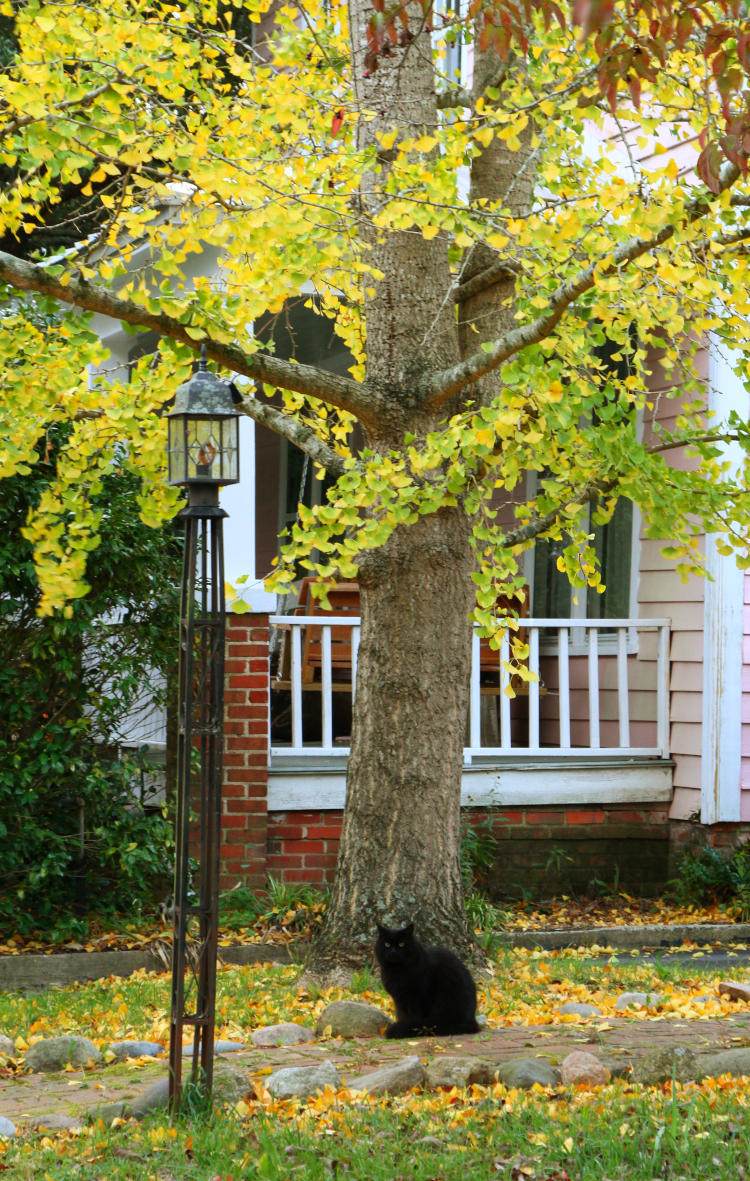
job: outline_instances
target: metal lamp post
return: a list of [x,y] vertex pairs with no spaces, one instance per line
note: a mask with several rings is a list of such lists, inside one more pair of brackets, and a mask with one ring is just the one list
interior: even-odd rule
[[[207,370],[204,346],[198,370],[177,390],[174,406],[168,416],[169,484],[187,487],[188,503],[180,515],[185,528],[180,624],[176,839],[170,1043],[170,1110],[178,1112],[182,1095],[182,1047],[184,1026],[193,1030],[192,1081],[211,1093],[213,1074],[218,918],[218,880],[221,804],[224,658],[224,575],[222,525],[226,513],[219,507],[219,487],[239,481],[239,417],[228,385]],[[189,847],[192,782],[196,784],[195,801],[198,816],[200,847],[197,899],[190,897]],[[188,952],[188,920],[197,920],[197,941]]]

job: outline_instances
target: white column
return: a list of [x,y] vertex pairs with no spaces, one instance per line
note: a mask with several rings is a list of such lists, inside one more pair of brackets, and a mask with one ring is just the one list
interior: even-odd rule
[[[240,420],[240,483],[221,489],[220,498],[221,505],[229,515],[224,524],[225,576],[226,582],[232,585],[236,593],[255,612],[271,612],[276,610],[276,596],[265,591],[262,580],[257,577],[255,565],[255,423],[249,418],[243,415]],[[237,581],[244,577],[244,582]]]
[[[707,536],[706,541],[706,565],[711,579],[705,582],[703,681],[702,704],[701,819],[704,824],[740,821],[740,807],[743,601],[744,574],[737,566],[734,555],[722,555],[717,551],[715,536]],[[709,376],[709,407],[722,422],[732,409],[747,417],[749,395],[732,368],[724,347],[712,342]],[[727,457],[739,471],[742,453],[738,445],[732,444],[725,449]]]

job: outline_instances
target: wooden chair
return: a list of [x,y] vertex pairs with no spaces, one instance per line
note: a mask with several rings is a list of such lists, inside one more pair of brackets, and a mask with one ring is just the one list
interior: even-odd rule
[[[312,595],[311,586],[319,580],[311,576],[302,580],[293,615],[320,617],[322,622],[329,615],[350,615],[358,617],[360,613],[359,585],[355,582],[343,582],[328,589],[329,607],[325,607]],[[322,628],[308,623],[304,630],[301,661],[303,689],[320,689],[322,674]],[[346,627],[332,627],[331,632],[331,661],[332,679],[335,688],[348,688],[351,684],[352,661],[351,656],[351,630]],[[283,630],[278,674],[273,683],[275,689],[287,689],[291,687],[291,628],[287,625]]]

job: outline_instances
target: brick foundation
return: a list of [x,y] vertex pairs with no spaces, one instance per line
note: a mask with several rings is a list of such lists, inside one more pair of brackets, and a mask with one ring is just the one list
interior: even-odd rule
[[[521,897],[528,893],[535,897],[563,893],[579,894],[598,893],[615,887],[636,895],[660,894],[668,877],[670,828],[667,804],[629,805],[514,808],[501,809],[491,814],[492,835],[498,842],[496,861],[486,876],[487,889],[494,897]],[[486,814],[474,812],[470,818],[478,825],[486,824]]]
[[[492,813],[476,810],[464,814],[482,830],[490,816],[492,836],[498,843],[495,864],[487,876],[487,886],[495,896],[562,892],[581,893],[614,885],[636,894],[659,893],[668,877],[670,828],[666,804],[638,806],[608,806],[604,808],[561,807],[505,808]],[[341,828],[341,812],[308,810],[269,813],[267,871],[278,879],[322,885],[333,879]]]
[[670,877],[675,875],[679,859],[687,853],[696,853],[702,848],[711,847],[729,855],[733,849],[750,841],[750,823],[721,823],[710,826],[703,825],[696,821],[679,821],[673,820],[670,824]]
[[323,885],[332,882],[335,870],[341,829],[342,815],[340,811],[292,811],[268,813],[267,871],[272,877],[291,882],[305,882],[317,885]]
[[[486,887],[495,898],[520,897],[529,891],[535,899],[562,893],[578,894],[597,893],[616,887],[636,896],[658,896],[674,873],[675,859],[682,853],[708,844],[729,850],[750,838],[750,825],[718,825],[711,828],[694,823],[669,821],[667,804],[591,807],[562,807],[505,808],[492,813],[476,810],[464,813],[470,821],[484,829],[490,819],[493,838],[498,842],[495,862],[486,879]],[[305,810],[268,813],[265,872],[278,880],[323,886],[333,882],[342,822],[342,811]]]

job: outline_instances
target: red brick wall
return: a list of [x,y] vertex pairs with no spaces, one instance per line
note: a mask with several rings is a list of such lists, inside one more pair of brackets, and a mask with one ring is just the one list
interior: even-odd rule
[[636,895],[652,896],[662,891],[668,875],[670,829],[667,804],[585,806],[581,805],[502,808],[493,813],[493,834],[498,843],[495,861],[487,876],[486,884],[491,893],[499,897],[519,897],[529,891],[538,898],[558,893],[597,894],[604,890],[621,889]]
[[262,888],[266,879],[266,854],[269,675],[268,621],[266,615],[228,615],[226,623],[225,689],[225,727],[223,756],[222,825],[220,884],[223,890],[239,882],[254,889]]
[[[519,838],[545,840],[590,839],[605,836],[612,839],[630,839],[640,836],[657,836],[667,840],[669,828],[669,804],[638,804],[591,806],[581,805],[560,805],[502,808],[493,813],[493,832],[501,839]],[[486,813],[478,812],[473,814],[480,821]]]
[[268,846],[267,865],[268,873],[275,878],[291,882],[305,882],[318,885],[332,882],[335,870],[341,827],[342,815],[341,811],[294,811],[268,814]]
[[[637,806],[608,805],[601,808],[540,806],[506,808],[493,813],[493,834],[500,841],[499,859],[506,862],[508,851],[518,849],[523,841],[526,859],[533,865],[545,865],[553,848],[567,848],[569,842],[591,842],[597,850],[597,859],[584,858],[583,872],[595,875],[613,870],[611,842],[636,842],[642,850],[642,841],[664,842],[665,850],[669,839],[668,804]],[[341,827],[342,812],[306,810],[270,813],[268,817],[268,872],[278,879],[323,884],[332,880],[335,868]],[[485,820],[487,813],[475,809],[470,816],[478,823]],[[605,859],[600,862],[600,851]]]

